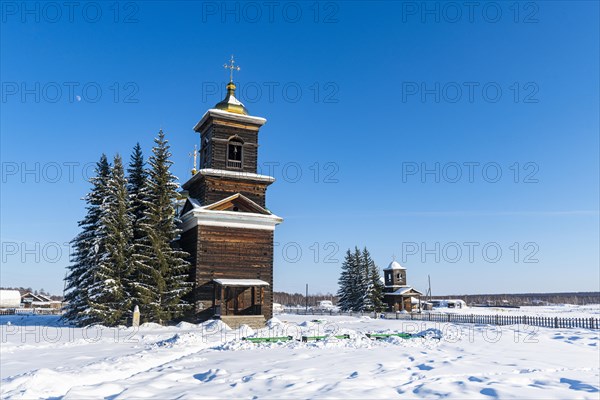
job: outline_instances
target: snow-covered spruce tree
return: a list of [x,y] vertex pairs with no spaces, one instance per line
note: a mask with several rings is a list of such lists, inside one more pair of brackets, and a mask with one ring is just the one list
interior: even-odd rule
[[190,264],[186,261],[188,254],[173,247],[180,233],[177,227],[178,220],[175,210],[175,200],[177,196],[177,178],[171,174],[170,147],[161,129],[156,139],[149,162],[148,182],[145,202],[146,208],[141,223],[144,236],[139,239],[134,264],[139,274],[139,281],[135,283],[143,321],[163,323],[179,318],[192,307],[183,298],[191,289],[192,283],[188,281]]
[[[128,178],[127,189],[129,194],[131,215],[132,215],[133,245],[133,254],[142,253],[143,239],[146,235],[142,226],[142,220],[146,213],[148,198],[147,199],[148,185],[148,173],[145,168],[145,163],[141,147],[138,142],[132,152],[128,168]],[[142,280],[142,275],[140,269],[133,264],[130,272],[130,280],[132,287],[131,293],[133,300],[132,306],[141,305],[142,301],[138,298],[142,289],[137,287],[137,283]]]
[[104,240],[105,249],[95,270],[94,280],[89,289],[88,294],[91,306],[90,313],[93,320],[107,326],[114,326],[127,323],[132,302],[130,278],[131,274],[133,230],[129,196],[121,157],[116,154],[106,190],[106,197],[101,206],[101,212],[98,236]]
[[110,176],[110,166],[104,153],[97,163],[94,177],[89,179],[93,189],[85,196],[87,215],[78,223],[82,231],[71,241],[72,247],[71,264],[68,268],[66,279],[65,310],[63,318],[69,322],[78,326],[84,326],[94,322],[89,313],[91,305],[88,295],[88,289],[93,282],[96,267],[99,263],[99,259],[104,250],[104,244],[99,238],[98,233],[101,215],[101,207],[106,195],[107,186]]
[[371,273],[370,262],[373,262],[370,259],[370,255],[365,247],[362,252],[359,252],[360,265],[362,294],[363,306],[362,310],[367,311],[371,311],[374,307],[372,293],[374,289],[374,285],[371,277]]
[[345,259],[342,265],[342,272],[339,281],[339,288],[338,295],[340,299],[338,303],[342,311],[360,311],[363,307],[363,284],[364,284],[360,266],[360,251],[356,247],[354,253],[353,253],[348,249],[345,256]]
[[353,302],[353,279],[352,274],[354,273],[353,262],[353,258],[349,248],[346,253],[345,258],[342,264],[340,277],[338,281],[339,287],[337,294],[339,298],[338,305],[342,311],[348,311],[352,310]]
[[366,311],[379,310],[383,308],[383,288],[378,270],[367,249],[365,248],[361,251],[356,246],[353,252],[348,248],[345,256],[339,281],[339,289],[338,294],[339,298],[338,305],[342,311]]
[[127,179],[127,188],[130,198],[131,213],[133,218],[132,222],[134,234],[134,241],[144,236],[141,226],[141,221],[144,215],[146,209],[147,191],[147,180],[148,174],[145,168],[145,163],[141,147],[138,142],[133,149],[127,171],[128,174]]
[[368,266],[363,258],[361,251],[356,246],[353,255],[357,266],[356,283],[355,283],[357,290],[356,302],[354,308],[357,311],[363,311],[367,310],[371,307],[369,294],[371,289]]
[[367,288],[367,295],[365,301],[365,309],[371,311],[371,310],[378,311],[382,310],[384,308],[383,297],[383,289],[384,289],[379,272],[379,270],[371,257],[369,252],[365,246],[362,252],[362,259],[366,271],[368,283]]

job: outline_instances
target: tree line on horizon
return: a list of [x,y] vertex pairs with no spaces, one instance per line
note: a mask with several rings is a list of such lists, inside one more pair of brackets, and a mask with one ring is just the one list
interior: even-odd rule
[[185,299],[192,286],[188,279],[189,263],[185,260],[189,255],[173,245],[181,233],[177,227],[178,220],[174,204],[177,197],[177,178],[169,171],[172,164],[170,147],[161,129],[155,139],[151,154],[146,165],[139,142],[133,149],[126,176],[122,158],[116,154],[111,165],[103,153],[96,166],[95,175],[90,181],[92,188],[84,199],[86,203],[86,216],[78,223],[81,231],[73,240],[73,254],[66,278],[65,311],[63,318],[79,327],[97,323],[108,326],[126,325],[130,319],[133,308],[139,306],[142,318],[146,322],[164,323],[181,317],[192,307]]
[[287,306],[294,307],[301,306],[303,307],[307,305],[310,307],[318,305],[319,302],[323,300],[330,300],[333,304],[337,304],[338,300],[338,296],[330,293],[323,294],[321,293],[313,294],[309,294],[308,297],[304,294],[299,293],[273,292],[273,302],[281,305],[285,307]]
[[520,293],[498,294],[484,294],[432,296],[433,300],[458,299],[465,301],[469,305],[479,305],[489,304],[501,306],[506,301],[509,305],[522,306],[538,306],[558,304],[586,305],[589,304],[600,304],[600,292],[572,292],[554,293]]

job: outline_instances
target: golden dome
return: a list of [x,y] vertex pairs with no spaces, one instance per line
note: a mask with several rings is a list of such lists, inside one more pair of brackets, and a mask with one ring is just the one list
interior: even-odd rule
[[248,115],[248,112],[244,105],[235,97],[235,91],[236,87],[234,83],[230,81],[226,86],[227,90],[227,94],[225,98],[214,107],[216,108],[225,111],[238,114]]

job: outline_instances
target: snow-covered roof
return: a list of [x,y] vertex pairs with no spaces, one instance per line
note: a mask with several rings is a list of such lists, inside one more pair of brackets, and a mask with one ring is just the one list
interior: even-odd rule
[[21,300],[21,296],[19,290],[0,290],[0,308],[5,307],[19,307]]
[[263,182],[273,183],[275,180],[275,178],[270,176],[247,172],[241,171],[233,171],[209,168],[201,169],[195,174],[186,182],[182,186],[183,190],[187,190],[191,187],[192,183],[200,179],[201,176],[206,176],[223,177],[235,179],[254,180],[254,181]]
[[258,286],[269,286],[269,283],[259,279],[213,279],[213,281],[223,286],[241,286],[245,287]]
[[229,103],[237,105],[244,106],[244,104],[240,101],[233,95],[233,94],[229,96],[228,101]]
[[410,286],[403,286],[401,287],[395,291],[390,293],[385,293],[385,295],[401,295],[412,292],[412,293],[421,295],[423,294]]
[[21,298],[22,299],[31,298],[34,300],[32,301],[48,302],[52,301],[49,297],[39,294],[35,294],[30,292],[26,292],[28,293],[22,295]]
[[211,210],[222,211],[219,207],[224,205],[233,204],[236,200],[241,204],[243,204],[251,210],[252,212],[265,215],[273,215],[270,211],[263,207],[258,204],[247,197],[240,193],[236,193],[226,198],[210,204],[201,207],[206,210]]
[[235,178],[240,178],[245,179],[249,178],[262,181],[270,182],[274,182],[275,178],[267,175],[263,175],[249,172],[224,170],[219,169],[205,168],[198,171],[199,174],[206,175]]
[[264,118],[247,115],[233,113],[218,109],[215,108],[207,110],[199,122],[194,126],[194,131],[199,132],[201,128],[207,120],[211,117],[213,117],[230,120],[238,122],[242,122],[249,123],[260,126],[264,125],[266,123],[266,119]]
[[198,208],[202,207],[200,201],[195,198],[190,197],[186,199],[191,203],[193,207]]
[[[184,232],[198,225],[211,226],[221,226],[254,229],[274,230],[275,226],[283,221],[283,219],[239,193],[237,193],[217,202],[202,207],[199,202],[188,199],[192,205],[192,209],[184,213],[181,217],[181,221],[180,229]],[[240,199],[248,204],[253,210],[253,212],[244,212],[220,210],[214,210],[215,206],[236,199]]]
[[43,301],[47,301],[49,302],[53,300],[49,297],[42,294],[38,294],[39,299],[40,297]]
[[388,267],[383,270],[403,270],[407,269],[405,268],[398,263],[398,262],[394,260],[394,261],[391,262]]

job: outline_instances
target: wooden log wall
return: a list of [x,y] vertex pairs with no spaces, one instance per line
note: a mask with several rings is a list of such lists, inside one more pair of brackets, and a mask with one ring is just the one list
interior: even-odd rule
[[211,281],[218,278],[241,279],[260,279],[270,284],[264,291],[263,315],[269,320],[272,316],[272,308],[273,296],[272,292],[273,278],[273,231],[223,227],[199,226],[199,233],[197,241],[195,280],[196,284],[195,297],[200,307],[198,314],[201,319],[207,319],[213,316],[214,310],[210,309],[213,297],[213,285]]
[[262,207],[265,207],[265,201],[267,186],[271,183],[267,182],[261,182],[246,180],[239,180],[228,178],[204,176],[198,182],[188,189],[190,196],[199,200],[204,205],[211,204],[237,193],[242,194]]
[[[258,126],[239,124],[226,121],[213,120],[213,124],[208,126],[205,131],[201,134],[201,155],[202,153],[202,146],[208,146],[205,160],[200,159],[202,168],[209,168],[234,170],[253,173],[257,172],[258,131]],[[242,168],[228,168],[226,164],[227,156],[227,143],[232,136],[238,136],[243,142]]]

